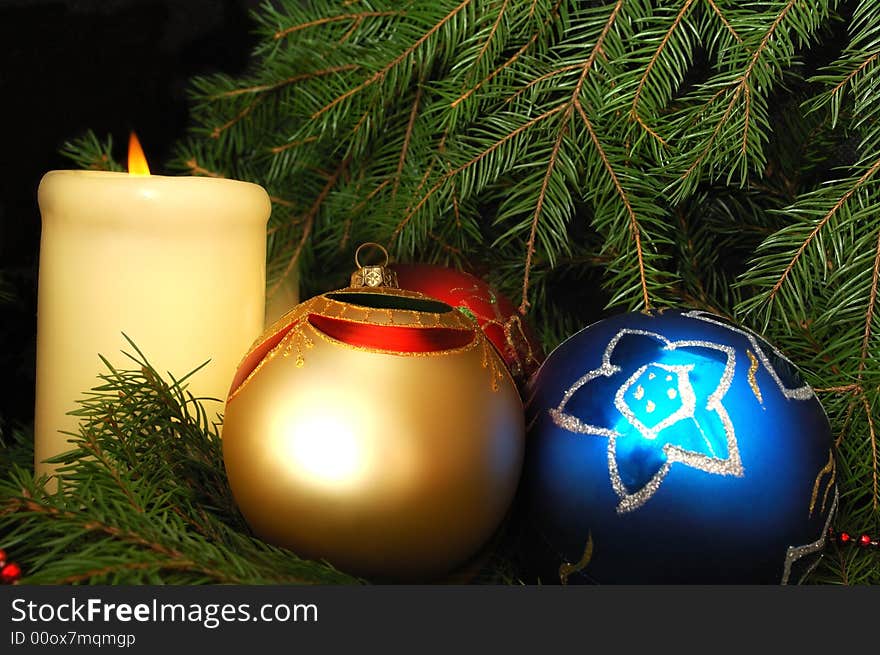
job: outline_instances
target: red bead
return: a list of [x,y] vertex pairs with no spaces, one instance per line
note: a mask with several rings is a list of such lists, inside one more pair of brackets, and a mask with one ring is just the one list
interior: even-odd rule
[[866,548],[871,545],[871,539],[868,534],[864,534],[859,537],[858,543],[860,547]]
[[6,552],[2,549],[0,549],[0,568],[4,567],[7,559]]
[[0,581],[5,584],[9,584],[18,580],[21,576],[21,568],[15,563],[9,563],[0,570]]
[[839,532],[837,539],[840,544],[847,544],[851,542],[852,538],[847,532]]

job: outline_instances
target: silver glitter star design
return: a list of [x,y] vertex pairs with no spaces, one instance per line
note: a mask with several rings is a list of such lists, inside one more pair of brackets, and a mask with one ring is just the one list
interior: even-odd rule
[[[806,384],[797,388],[789,388],[783,383],[774,367],[766,356],[763,347],[758,342],[755,335],[745,329],[741,329],[718,320],[714,315],[700,310],[692,310],[681,315],[718,326],[745,337],[750,343],[759,360],[786,398],[798,400],[806,400],[812,398],[815,394],[811,387]],[[779,351],[765,342],[764,343],[773,350],[774,355],[789,364],[795,369],[794,364]]]
[[[835,490],[834,499],[821,533],[817,540],[805,545],[788,547],[785,558],[783,575],[780,584],[785,585],[789,583],[793,564],[802,558],[815,553],[823,551],[825,547],[828,532],[837,510],[839,499],[839,493]],[[799,579],[798,583],[802,582],[816,567],[821,559],[821,554],[804,572]]]
[[[601,365],[582,376],[566,391],[557,407],[549,410],[550,418],[558,427],[576,433],[593,435],[608,438],[607,450],[609,474],[612,486],[620,499],[617,509],[618,515],[638,509],[656,493],[669,470],[676,463],[717,475],[744,476],[744,471],[733,424],[722,402],[733,380],[735,367],[735,352],[732,347],[699,340],[671,341],[659,334],[645,330],[623,329],[610,340],[603,354]],[[707,348],[723,353],[725,368],[717,387],[708,397],[705,409],[715,414],[723,427],[726,441],[726,457],[716,456],[708,439],[706,444],[709,454],[697,451],[669,442],[661,446],[666,460],[653,477],[638,490],[631,493],[622,481],[617,462],[617,439],[624,436],[613,429],[586,423],[576,416],[565,411],[567,403],[578,390],[599,377],[610,377],[620,372],[621,368],[611,362],[612,353],[620,340],[627,335],[641,335],[660,341],[665,352],[687,347]],[[699,426],[696,418],[697,400],[688,376],[694,365],[670,365],[657,362],[652,362],[639,368],[618,389],[614,398],[615,407],[644,438],[652,440],[663,430],[683,420],[691,419]],[[677,388],[668,390],[670,400],[678,400],[678,407],[669,415],[660,417],[650,426],[633,411],[632,403],[645,399],[644,385],[659,374],[677,382]],[[653,402],[648,400],[644,412],[653,413]]]

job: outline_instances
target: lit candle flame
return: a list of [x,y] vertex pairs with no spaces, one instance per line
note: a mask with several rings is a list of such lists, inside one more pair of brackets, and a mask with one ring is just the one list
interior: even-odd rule
[[128,154],[128,171],[130,175],[143,176],[149,176],[150,172],[145,155],[136,134],[132,131],[130,135]]

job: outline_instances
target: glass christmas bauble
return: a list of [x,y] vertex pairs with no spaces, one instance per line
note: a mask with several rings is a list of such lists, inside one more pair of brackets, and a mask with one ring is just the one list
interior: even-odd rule
[[396,274],[400,288],[420,292],[460,309],[475,319],[487,337],[498,351],[517,383],[523,385],[543,361],[544,355],[540,342],[532,328],[509,299],[495,290],[488,282],[472,274],[438,265],[414,263],[410,264],[395,264],[391,267]]
[[223,454],[232,493],[248,524],[263,540],[290,549],[304,558],[326,560],[341,570],[376,580],[430,581],[448,574],[475,554],[491,538],[508,511],[520,479],[524,445],[524,414],[516,385],[490,343],[472,320],[450,306],[419,293],[392,288],[393,275],[382,267],[364,267],[353,276],[352,287],[314,297],[293,309],[268,330],[243,359],[227,399],[223,430]]
[[785,357],[754,333],[702,310],[620,314],[586,327],[554,349],[535,376],[526,409],[528,433],[523,495],[534,573],[547,583],[692,583],[779,584],[799,582],[819,559],[837,502],[832,437],[827,417],[815,394]]

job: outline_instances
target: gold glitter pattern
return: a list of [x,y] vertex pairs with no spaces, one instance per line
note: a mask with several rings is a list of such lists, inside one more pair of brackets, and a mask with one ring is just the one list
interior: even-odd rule
[[[492,307],[494,316],[490,317],[479,315],[478,319],[489,325],[500,326],[504,335],[506,356],[512,374],[515,378],[526,374],[532,371],[540,365],[541,361],[539,354],[535,352],[520,314],[515,311],[505,319],[502,313],[494,291],[490,289],[487,291],[489,303]],[[468,288],[458,287],[449,290],[453,293],[466,293],[476,302],[481,302],[485,300],[483,291],[475,284]],[[473,311],[469,307],[465,307],[469,312]]]
[[493,391],[498,391],[500,381],[504,378],[506,371],[505,367],[500,363],[499,359],[494,350],[495,349],[479,329],[477,332],[478,338],[481,343],[483,348],[482,367],[489,370],[490,378],[490,383]]
[[[483,367],[489,371],[491,388],[497,392],[501,379],[509,374],[486,337],[466,316],[456,311],[430,312],[398,308],[392,309],[363,306],[331,298],[333,294],[344,293],[365,296],[372,294],[407,299],[436,302],[424,294],[405,290],[381,288],[349,288],[315,297],[299,304],[273,324],[253,344],[247,354],[282,331],[289,330],[277,345],[268,352],[239,386],[229,396],[229,402],[251,381],[265,364],[279,356],[295,356],[297,368],[306,365],[305,352],[315,344],[312,338],[316,336],[347,349],[377,352],[409,357],[434,357],[447,355],[451,352],[462,352],[481,345],[483,349]],[[311,326],[306,319],[311,313],[370,326],[398,326],[418,328],[432,328],[437,327],[472,331],[476,337],[467,345],[457,349],[423,352],[405,352],[363,347],[338,341]]]
[[281,352],[282,357],[289,357],[295,354],[296,358],[296,366],[300,368],[305,364],[304,352],[306,348],[310,348],[314,347],[314,341],[308,337],[304,329],[298,329],[300,326],[304,328],[306,324],[302,324],[289,331],[278,345],[283,346]]
[[829,448],[829,456],[828,461],[824,467],[820,470],[814,482],[809,509],[809,515],[812,516],[817,502],[822,479],[827,475],[829,476],[823,495],[820,511],[824,511],[829,492],[833,486],[836,478],[836,470],[833,453]]
[[750,361],[750,367],[748,373],[748,382],[750,387],[758,402],[763,404],[763,401],[760,389],[757,383],[756,377],[755,375],[759,367],[759,361],[751,351],[747,348],[746,353]]
[[474,339],[466,345],[450,349],[426,351],[406,351],[388,350],[370,346],[362,346],[348,343],[338,340],[322,331],[307,321],[302,325],[307,325],[311,330],[315,336],[344,349],[393,355],[404,357],[431,357],[444,356],[451,353],[466,352],[477,346],[480,341],[479,335],[477,333]]
[[[239,393],[259,372],[265,365],[280,353],[284,353],[286,348],[286,341],[290,337],[290,333],[296,330],[301,319],[297,319],[287,333],[258,363],[237,388],[231,391],[227,400],[227,404],[233,400]],[[267,341],[273,336],[287,327],[286,325],[280,325],[280,322],[276,322],[271,328],[276,328],[272,333],[258,339],[242,360],[242,363],[246,360],[251,351],[259,345]]]
[[586,568],[591,560],[594,546],[591,533],[590,532],[582,555],[579,561],[573,564],[564,561],[559,568],[559,577],[562,585],[567,585],[568,579],[571,575],[580,571]]

